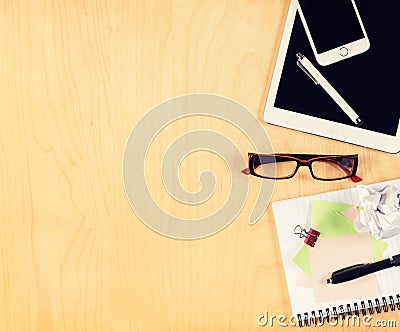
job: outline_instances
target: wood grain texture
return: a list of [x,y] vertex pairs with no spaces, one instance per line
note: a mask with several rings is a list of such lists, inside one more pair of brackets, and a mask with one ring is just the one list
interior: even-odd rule
[[98,1],[2,1],[0,5],[1,74],[0,157],[1,190],[0,211],[1,225],[0,240],[1,250],[0,331],[109,331],[110,286],[105,236],[107,224],[111,223],[113,180],[111,171],[114,167],[112,138],[113,134],[109,126],[110,74],[110,9],[106,2]]
[[[266,310],[275,314],[290,314],[290,306],[271,207],[256,226],[250,227],[246,223],[256,196],[252,192],[238,218],[228,227],[214,236],[196,241],[178,241],[161,236],[141,223],[129,206],[123,189],[121,165],[126,140],[132,128],[149,109],[170,98],[189,93],[207,92],[232,98],[246,107],[261,120],[289,1],[275,0],[192,1],[162,0],[134,1],[62,0],[13,1],[5,0],[0,3],[0,39],[2,43],[0,69],[0,226],[0,331],[255,331],[263,329],[257,325],[257,316]],[[276,151],[323,153],[358,153],[360,157],[360,174],[368,184],[400,177],[400,157],[265,124]],[[273,200],[350,187],[350,182],[323,183],[314,181],[304,172],[293,179],[276,185]],[[170,213],[183,215],[188,212],[183,207],[171,205],[166,199],[161,180],[152,180],[149,190]],[[200,154],[191,163],[207,166],[212,163],[217,174],[226,172],[223,163],[212,162],[213,156]],[[216,126],[210,118],[183,124],[183,128]],[[192,172],[181,172],[182,183],[191,190],[196,190]],[[239,142],[238,134],[224,123],[220,129]],[[211,209],[215,209],[226,192],[222,190],[216,193]],[[176,132],[172,130],[164,134],[163,141],[174,141]],[[395,317],[400,322],[399,313],[376,316],[381,319]],[[155,142],[154,153],[162,153],[163,144]],[[238,143],[245,156],[249,145]],[[251,179],[251,186],[257,187],[257,180]]]

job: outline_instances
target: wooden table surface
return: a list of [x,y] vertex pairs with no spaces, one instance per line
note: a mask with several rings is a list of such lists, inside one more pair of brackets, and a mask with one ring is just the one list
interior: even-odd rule
[[[251,227],[246,224],[256,197],[250,195],[238,217],[223,231],[201,240],[187,241],[170,239],[151,230],[136,217],[125,196],[122,179],[122,158],[126,140],[133,127],[147,111],[166,100],[180,95],[202,92],[226,96],[242,104],[262,121],[264,105],[276,58],[289,0],[177,1],[148,0],[144,1],[56,0],[6,1],[0,5],[0,74],[0,195],[0,331],[10,332],[31,331],[252,331],[273,329],[258,326],[256,317],[268,309],[269,313],[290,315],[290,305],[271,206],[257,225]],[[265,124],[276,152],[319,153],[358,153],[360,157],[359,174],[367,184],[400,177],[400,160],[397,156]],[[305,170],[291,180],[277,183],[272,200],[282,199],[355,186],[349,181],[326,183],[314,181]],[[160,178],[153,178],[149,186],[156,200],[171,214],[184,215],[191,212],[177,202],[170,204]],[[191,171],[181,173],[182,184],[190,190],[197,190],[197,177]],[[213,126],[213,119],[187,120],[183,127]],[[195,166],[212,161],[213,155],[200,152],[193,156]],[[226,190],[216,191],[208,208],[217,209]],[[224,176],[224,164],[211,162],[217,175]],[[163,135],[163,142],[174,141],[176,132],[172,129]],[[237,133],[225,123],[219,127],[228,137]],[[380,319],[395,318],[400,325],[400,314],[377,315]],[[155,141],[153,149],[160,152],[163,144]],[[251,186],[257,187],[258,179],[252,178]],[[326,326],[319,331],[337,330]],[[242,150],[245,156],[248,147],[244,145]],[[200,215],[213,212],[200,210]],[[356,331],[368,331],[365,326]]]

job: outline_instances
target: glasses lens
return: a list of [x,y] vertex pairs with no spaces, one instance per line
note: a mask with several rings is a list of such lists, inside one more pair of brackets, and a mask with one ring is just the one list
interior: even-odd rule
[[276,156],[259,156],[254,158],[253,167],[256,174],[263,177],[275,179],[286,178],[292,176],[295,171],[297,166],[297,162],[292,159],[284,157]]
[[328,180],[341,179],[349,177],[353,173],[354,165],[354,158],[344,157],[335,157],[333,158],[324,159],[320,160],[317,160],[312,163],[312,170],[315,177],[319,179]]

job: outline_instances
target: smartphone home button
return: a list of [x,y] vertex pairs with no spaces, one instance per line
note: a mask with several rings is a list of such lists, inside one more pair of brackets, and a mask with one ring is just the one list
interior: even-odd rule
[[347,56],[348,54],[348,49],[345,47],[341,47],[339,51],[339,54],[343,57]]

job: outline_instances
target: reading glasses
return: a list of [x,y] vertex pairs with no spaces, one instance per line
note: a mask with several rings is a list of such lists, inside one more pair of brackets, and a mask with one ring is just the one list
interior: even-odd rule
[[321,155],[299,154],[264,154],[248,153],[248,167],[241,172],[245,174],[256,176],[261,178],[281,180],[293,178],[300,167],[305,166],[309,168],[312,177],[317,180],[326,181],[331,181],[349,178],[352,182],[359,182],[363,180],[356,175],[358,164],[358,155]]

